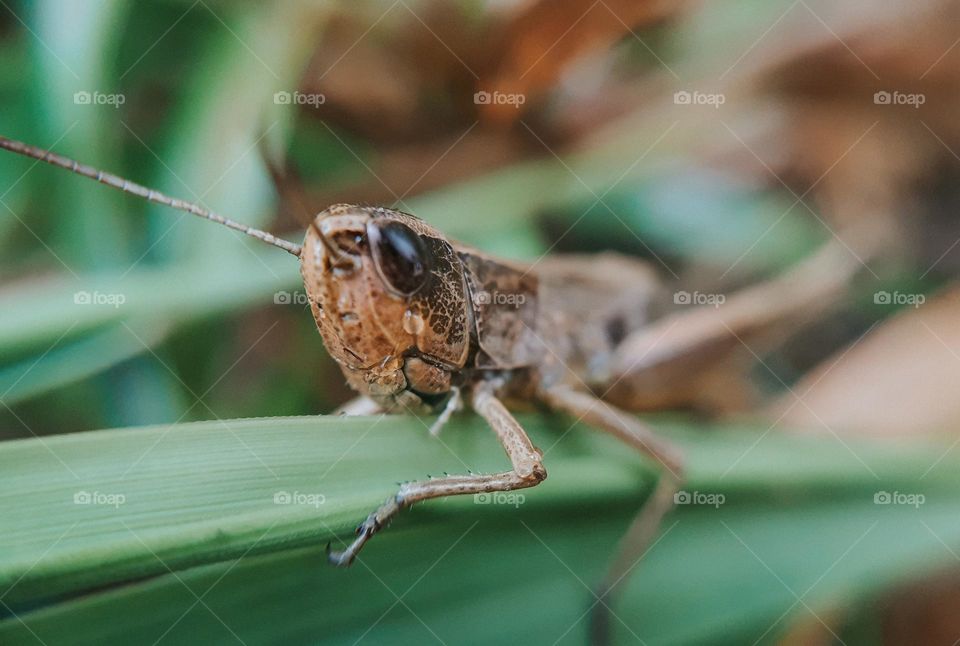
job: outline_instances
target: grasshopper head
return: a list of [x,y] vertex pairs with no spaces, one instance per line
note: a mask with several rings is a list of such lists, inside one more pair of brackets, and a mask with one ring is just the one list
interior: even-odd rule
[[325,346],[343,370],[351,386],[389,408],[422,403],[435,406],[450,390],[452,374],[464,366],[469,344],[467,302],[462,265],[452,245],[438,231],[411,215],[384,208],[334,205],[317,215],[307,232],[301,256],[301,269],[309,301]]

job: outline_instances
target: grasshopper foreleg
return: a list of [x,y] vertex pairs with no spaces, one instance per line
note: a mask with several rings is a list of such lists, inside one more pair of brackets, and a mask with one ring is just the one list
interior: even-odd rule
[[384,412],[382,406],[371,398],[366,396],[358,396],[348,401],[333,411],[333,415],[350,416],[363,416],[376,415]]
[[358,527],[356,539],[341,552],[328,552],[328,558],[332,564],[340,566],[350,565],[366,542],[376,533],[385,526],[403,509],[421,501],[449,496],[513,490],[535,486],[544,480],[547,474],[542,462],[542,454],[531,442],[523,429],[489,387],[483,384],[474,390],[471,403],[473,408],[485,419],[496,434],[511,462],[512,470],[488,475],[457,475],[412,482],[403,484],[397,493],[385,502]]
[[429,427],[429,432],[433,437],[437,437],[442,429],[449,421],[453,414],[462,408],[462,397],[459,387],[453,387],[451,396],[434,423]]
[[663,518],[674,507],[674,496],[679,490],[684,474],[684,463],[682,454],[678,448],[654,434],[652,430],[634,417],[587,393],[577,391],[565,385],[558,385],[542,391],[540,397],[551,409],[566,413],[584,421],[588,424],[611,434],[659,463],[662,473],[653,492],[638,513],[621,540],[616,556],[596,594],[591,623],[591,643],[600,644],[609,642],[609,618],[607,610],[614,602],[612,598],[621,582],[642,557],[655,537]]

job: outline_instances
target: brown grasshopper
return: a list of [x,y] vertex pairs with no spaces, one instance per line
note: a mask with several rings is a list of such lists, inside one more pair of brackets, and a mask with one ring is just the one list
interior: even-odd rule
[[436,432],[464,402],[487,421],[508,456],[512,468],[498,473],[454,475],[406,483],[358,526],[356,539],[341,551],[327,551],[331,564],[349,566],[366,542],[404,508],[433,498],[535,487],[547,477],[541,453],[509,410],[528,402],[574,417],[611,434],[654,461],[663,472],[653,493],[635,522],[604,587],[607,591],[628,571],[670,507],[684,473],[682,454],[616,403],[635,411],[678,404],[677,383],[699,384],[696,372],[706,373],[746,336],[821,305],[841,289],[857,265],[834,244],[780,278],[732,295],[723,308],[697,307],[650,322],[650,303],[657,284],[653,271],[641,261],[615,255],[552,257],[527,266],[500,260],[446,238],[441,232],[412,215],[386,208],[339,204],[323,210],[310,221],[302,246],[188,203],[42,149],[0,137],[0,147],[68,170],[129,193],[209,219],[280,248],[299,258],[309,304],[327,349],[340,366],[350,385],[363,396],[346,407],[346,412],[365,413],[411,410],[440,412],[431,432]]

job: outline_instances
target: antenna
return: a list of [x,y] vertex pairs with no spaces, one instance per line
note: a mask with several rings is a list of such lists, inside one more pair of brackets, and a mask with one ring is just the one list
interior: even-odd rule
[[308,199],[302,182],[299,177],[284,163],[279,162],[275,156],[268,150],[266,138],[262,138],[258,144],[262,160],[266,167],[282,205],[284,201],[294,206],[294,217],[307,228],[312,230],[330,254],[335,265],[341,263],[344,258],[343,252],[327,238],[316,223],[316,218],[309,217]]
[[171,197],[120,177],[94,168],[46,150],[0,136],[0,148],[38,160],[62,168],[125,192],[140,196],[152,202],[175,208],[218,223],[284,250],[293,255],[299,257],[302,249],[301,245],[278,238],[271,234],[235,221],[220,215],[193,203]]

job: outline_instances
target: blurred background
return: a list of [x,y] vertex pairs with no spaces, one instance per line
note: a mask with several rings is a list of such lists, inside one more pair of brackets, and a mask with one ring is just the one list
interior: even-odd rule
[[[951,0],[829,2],[820,0],[725,2],[601,0],[516,0],[238,3],[209,0],[140,3],[3,0],[0,4],[0,133],[72,157],[298,242],[307,217],[334,202],[384,205],[415,213],[454,238],[506,257],[530,261],[546,253],[615,250],[648,260],[669,295],[664,308],[688,306],[676,294],[708,299],[775,276],[829,242],[841,245],[862,266],[840,299],[770,341],[739,350],[716,367],[726,394],[689,403],[694,412],[716,418],[758,419],[773,432],[952,440],[960,417],[960,292],[954,284],[960,268],[960,121],[960,4]],[[0,437],[8,439],[155,423],[327,413],[351,396],[324,350],[299,283],[297,263],[287,255],[237,234],[12,154],[1,154],[0,176]],[[960,627],[947,611],[958,600],[955,578],[946,576],[936,602],[911,592],[896,598],[879,631],[893,644],[925,625],[938,638]],[[864,236],[882,242],[868,255],[859,246]]]

